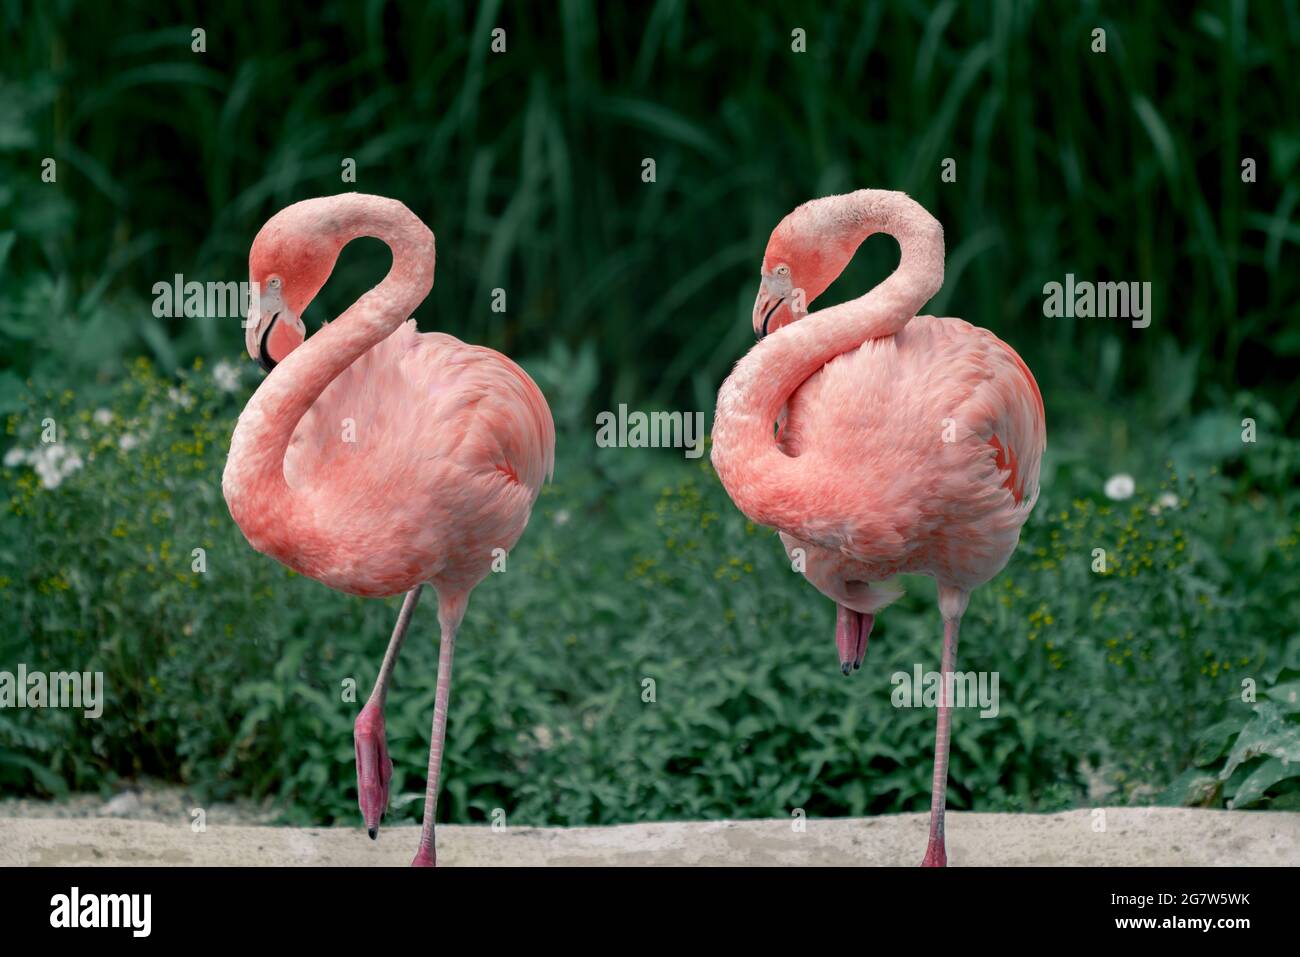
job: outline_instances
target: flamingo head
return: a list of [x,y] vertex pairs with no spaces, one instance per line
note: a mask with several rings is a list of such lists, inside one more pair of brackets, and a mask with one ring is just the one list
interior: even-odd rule
[[804,203],[785,217],[771,234],[762,263],[760,287],[753,311],[753,323],[756,336],[760,339],[807,314],[809,305],[828,288],[846,267],[865,236],[860,224],[846,207],[844,196],[832,196]]
[[315,199],[292,205],[273,216],[257,234],[250,253],[250,279],[254,292],[246,325],[246,345],[248,353],[268,372],[306,339],[306,330],[301,316],[331,274],[343,243]]
[[246,326],[246,347],[250,356],[269,372],[293,350],[305,340],[305,326],[299,315],[288,308],[284,301],[284,279],[277,273],[270,273],[260,280],[255,280],[254,293]]

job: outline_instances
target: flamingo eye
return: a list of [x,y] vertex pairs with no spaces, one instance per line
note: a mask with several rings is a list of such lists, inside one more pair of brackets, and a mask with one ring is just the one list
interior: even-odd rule
[[780,264],[775,268],[775,273],[778,277],[785,278],[790,275],[790,270],[787,264]]
[[273,289],[277,289],[281,288],[282,282],[279,276],[274,276],[269,279],[268,285]]

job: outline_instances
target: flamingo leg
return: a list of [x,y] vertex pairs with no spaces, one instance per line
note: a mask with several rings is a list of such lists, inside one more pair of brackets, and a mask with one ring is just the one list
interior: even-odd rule
[[442,757],[445,735],[455,638],[465,610],[465,598],[451,598],[440,594],[439,618],[441,635],[438,671],[421,837],[419,846],[411,866],[436,867],[435,823]]
[[354,742],[356,757],[359,805],[371,839],[376,839],[380,821],[387,807],[392,769],[392,763],[387,750],[384,717],[384,709],[389,683],[423,585],[418,585],[405,596],[372,693],[354,722]]
[[945,867],[947,863],[945,841],[944,823],[951,726],[952,689],[955,666],[960,618],[945,618],[945,631],[941,667],[941,683],[938,702],[934,770],[932,782],[931,817],[928,848],[921,866],[927,867]]

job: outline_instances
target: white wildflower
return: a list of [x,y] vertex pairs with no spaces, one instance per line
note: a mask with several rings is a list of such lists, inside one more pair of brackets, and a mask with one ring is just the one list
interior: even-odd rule
[[120,449],[124,451],[129,451],[140,444],[140,438],[136,435],[128,433],[121,436],[118,443]]
[[4,468],[13,468],[23,463],[27,458],[27,452],[21,448],[13,447],[6,452],[3,461]]
[[168,396],[171,401],[185,409],[189,409],[193,405],[195,400],[192,394],[175,387],[171,387],[168,392]]
[[1158,502],[1159,506],[1163,509],[1173,509],[1179,507],[1180,503],[1179,497],[1175,494],[1171,492],[1165,492],[1159,497]]
[[1135,491],[1135,482],[1131,475],[1120,473],[1109,477],[1104,486],[1104,493],[1110,500],[1119,501],[1127,500],[1132,497]]
[[233,392],[239,390],[240,372],[239,367],[225,360],[221,360],[216,363],[213,370],[213,377],[219,390]]
[[111,410],[102,407],[95,410],[92,417],[95,423],[102,426],[107,426],[111,424],[113,420],[113,414]]
[[37,474],[46,489],[56,489],[66,477],[83,467],[83,461],[76,451],[67,449],[61,442],[42,446],[25,457],[27,462]]

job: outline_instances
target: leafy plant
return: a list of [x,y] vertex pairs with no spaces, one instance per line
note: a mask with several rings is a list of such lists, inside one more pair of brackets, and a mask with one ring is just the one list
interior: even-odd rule
[[[774,535],[739,516],[706,463],[655,450],[597,449],[582,413],[591,381],[590,359],[561,349],[530,365],[563,412],[559,467],[506,571],[476,590],[462,633],[452,697],[442,816],[485,821],[499,807],[516,823],[577,825],[637,820],[875,813],[927,807],[934,712],[892,705],[892,675],[937,667],[941,634],[932,581],[911,577],[907,595],[879,618],[863,673],[845,680],[832,647],[833,607],[792,570]],[[351,722],[374,677],[398,604],[341,596],[251,551],[226,512],[219,484],[231,427],[257,373],[247,360],[194,364],[172,378],[140,359],[100,407],[71,392],[31,388],[8,421],[7,506],[0,518],[0,669],[103,671],[108,701],[99,720],[58,709],[0,711],[0,787],[46,794],[100,788],[144,774],[183,782],[202,797],[272,796],[285,821],[355,820]],[[1047,490],[1007,571],[974,595],[965,620],[960,668],[1000,676],[998,716],[956,715],[950,803],[959,808],[1052,810],[1094,800],[1147,803],[1194,759],[1198,732],[1231,716],[1239,677],[1267,673],[1285,659],[1279,639],[1298,610],[1295,512],[1286,502],[1239,500],[1225,477],[1169,474],[1149,494],[1123,503]],[[422,605],[397,670],[387,721],[395,767],[394,817],[419,816],[437,660],[433,610]],[[1095,548],[1106,549],[1105,572],[1094,571]],[[40,441],[52,421],[58,443]],[[1254,769],[1244,756],[1232,775]]]
[[[68,710],[0,710],[0,789],[51,795],[152,773],[211,795],[275,795],[286,821],[355,821],[350,721],[377,668],[397,605],[342,597],[251,552],[224,510],[219,481],[231,426],[253,383],[233,321],[155,317],[148,304],[157,281],[244,279],[251,236],[273,211],[302,198],[355,189],[395,196],[425,217],[438,236],[438,279],[419,322],[523,357],[550,400],[560,432],[557,472],[508,568],[475,592],[458,651],[441,814],[482,821],[500,806],[518,823],[582,824],[644,819],[921,810],[928,802],[932,713],[890,704],[891,674],[937,665],[940,635],[931,582],[920,580],[879,620],[863,674],[846,681],[834,665],[831,606],[790,569],[774,537],[739,517],[707,467],[661,452],[594,447],[592,414],[621,402],[702,412],[707,421],[719,381],[748,346],[756,268],[771,228],[801,200],[865,186],[907,189],[938,216],[949,238],[946,282],[930,311],[963,316],[1011,341],[1037,375],[1050,419],[1041,502],[1009,567],[971,600],[958,666],[1001,676],[997,718],[955,717],[951,802],[956,807],[1047,810],[1091,801],[1150,802],[1190,765],[1228,800],[1265,788],[1251,805],[1281,806],[1294,793],[1290,777],[1262,785],[1272,757],[1233,750],[1291,725],[1293,713],[1243,712],[1240,678],[1274,674],[1294,648],[1300,611],[1295,367],[1300,140],[1291,75],[1300,22],[1286,7],[1214,5],[1170,21],[1123,9],[837,3],[654,5],[357,4],[323,0],[309,41],[277,10],[205,11],[206,53],[191,50],[194,16],[86,3],[0,5],[8,42],[0,72],[0,400],[8,431],[0,537],[0,666],[104,671],[110,707],[93,723]],[[418,816],[437,658],[431,609],[422,606],[397,673],[387,722],[396,770],[394,816]],[[1069,272],[1087,279],[1153,282],[1152,326],[1042,317],[1042,288]],[[306,321],[334,317],[387,268],[387,252],[365,241],[350,245]],[[898,252],[882,238],[869,240],[824,302],[857,296],[891,269]],[[1133,473],[1140,493],[1122,504],[1101,497],[1107,476]],[[507,29],[509,56],[488,53],[495,26]],[[790,50],[792,26],[807,30],[807,54]],[[1108,53],[1088,49],[1097,26],[1107,29]],[[357,182],[341,181],[343,159],[356,160]],[[1211,745],[1198,736],[1234,721]]]
[[1174,780],[1161,798],[1162,803],[1183,806],[1245,808],[1300,809],[1300,670],[1291,669],[1283,672],[1283,680],[1264,691],[1265,699],[1246,706],[1248,717],[1232,716],[1209,727],[1198,735],[1194,766]]

